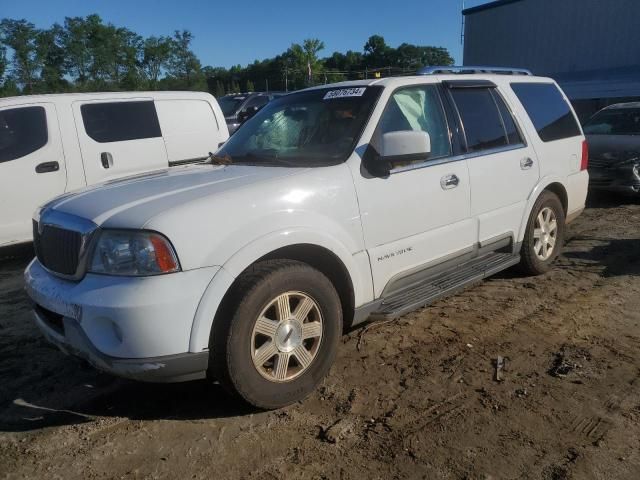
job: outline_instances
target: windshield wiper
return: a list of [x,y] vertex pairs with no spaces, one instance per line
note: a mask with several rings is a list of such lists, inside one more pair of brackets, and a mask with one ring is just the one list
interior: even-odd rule
[[213,165],[229,165],[233,163],[233,160],[231,156],[227,154],[220,156],[216,155],[211,152],[209,152],[208,159],[209,157],[209,162]]

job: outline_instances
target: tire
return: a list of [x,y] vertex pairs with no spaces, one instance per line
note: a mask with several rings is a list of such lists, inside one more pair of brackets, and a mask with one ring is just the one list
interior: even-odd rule
[[[564,209],[558,196],[549,191],[544,191],[537,199],[527,224],[521,252],[520,270],[527,275],[538,275],[548,272],[552,263],[560,253],[564,241],[565,229],[565,216]],[[553,222],[549,221],[545,222],[544,218],[555,218],[555,234],[549,227]],[[539,228],[541,220],[545,224],[543,229]],[[552,242],[553,248],[549,248]]]
[[255,264],[242,274],[216,317],[210,342],[209,371],[227,391],[240,397],[246,402],[261,409],[275,409],[300,401],[310,394],[325,377],[333,364],[342,332],[342,310],[339,297],[334,287],[327,277],[307,264],[290,260],[270,260]]

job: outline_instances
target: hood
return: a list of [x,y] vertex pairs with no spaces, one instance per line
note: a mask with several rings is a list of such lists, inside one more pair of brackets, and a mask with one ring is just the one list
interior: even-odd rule
[[635,158],[640,158],[640,136],[624,135],[587,135],[586,137],[589,150],[589,157],[590,165],[598,167],[599,166],[605,167],[610,166]]
[[100,184],[60,197],[46,204],[43,208],[49,208],[90,220],[98,225],[113,228],[141,228],[151,219],[161,213],[176,207],[211,196],[220,196],[227,191],[295,174],[304,170],[295,168],[271,167],[239,165],[220,166],[202,165],[193,166],[176,167],[115,180]]

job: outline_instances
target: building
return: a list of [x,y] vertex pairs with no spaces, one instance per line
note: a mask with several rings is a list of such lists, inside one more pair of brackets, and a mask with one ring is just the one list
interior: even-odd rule
[[640,99],[640,0],[499,0],[464,10],[464,64],[518,67],[530,69],[534,74],[553,77],[564,89],[582,119],[604,106],[617,102]]

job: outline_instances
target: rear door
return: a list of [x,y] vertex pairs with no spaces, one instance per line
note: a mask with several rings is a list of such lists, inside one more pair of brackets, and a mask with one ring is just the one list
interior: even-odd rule
[[199,161],[207,158],[209,152],[214,152],[218,150],[219,144],[225,141],[228,136],[225,125],[220,125],[211,104],[203,100],[195,99],[171,99],[169,100],[156,100],[155,104],[168,156],[169,165],[174,165]]
[[84,166],[87,185],[128,175],[168,167],[167,153],[163,139],[154,101],[149,98],[122,99],[74,102],[73,109]]
[[482,247],[509,238],[515,243],[529,196],[539,179],[539,167],[535,151],[528,143],[513,113],[507,105],[497,88],[490,82],[483,81],[473,82],[452,82],[447,84],[452,99],[456,107],[463,129],[466,145],[471,188],[471,215],[478,221],[478,242]]
[[34,103],[20,106],[0,107],[0,246],[32,240],[31,218],[36,208],[57,195],[64,193],[67,180],[64,156],[55,105],[49,103]]

